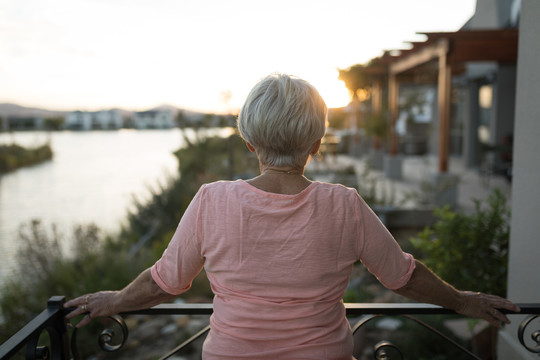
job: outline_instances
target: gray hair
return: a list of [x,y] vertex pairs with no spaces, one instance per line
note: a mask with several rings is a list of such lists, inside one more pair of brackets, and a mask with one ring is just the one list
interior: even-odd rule
[[271,166],[291,166],[295,167],[304,166],[309,156],[315,142],[323,137],[326,129],[327,106],[315,87],[306,81],[295,77],[283,74],[273,74],[258,82],[249,94],[238,116],[238,128],[243,139],[254,147],[261,163]]

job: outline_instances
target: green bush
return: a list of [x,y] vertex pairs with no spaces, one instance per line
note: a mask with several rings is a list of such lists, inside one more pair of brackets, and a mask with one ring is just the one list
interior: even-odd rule
[[[49,229],[38,220],[34,220],[30,223],[22,225],[19,232],[20,247],[17,258],[17,268],[13,276],[5,279],[0,296],[0,309],[3,320],[0,326],[0,341],[4,341],[25,325],[30,320],[45,308],[48,299],[54,295],[64,295],[67,299],[86,293],[101,290],[112,290],[124,287],[141,271],[149,265],[153,259],[148,253],[142,253],[134,257],[125,256],[127,252],[120,238],[116,239],[106,236],[94,225],[78,225],[74,227],[72,233],[67,236],[61,233],[54,224]],[[65,245],[70,243],[71,249]]]
[[16,144],[12,144],[10,145],[0,145],[0,174],[3,173],[14,170],[20,167],[32,165],[49,160],[53,157],[53,153],[49,144],[47,144],[33,148],[28,149]]
[[487,206],[483,207],[481,201],[475,199],[475,212],[469,215],[453,211],[448,207],[439,208],[434,211],[438,220],[431,228],[427,228],[416,237],[411,239],[413,246],[419,250],[424,262],[442,278],[446,281],[461,289],[485,292],[501,296],[506,296],[507,276],[507,260],[510,225],[510,212],[507,206],[505,196],[498,190],[494,190],[487,200]]

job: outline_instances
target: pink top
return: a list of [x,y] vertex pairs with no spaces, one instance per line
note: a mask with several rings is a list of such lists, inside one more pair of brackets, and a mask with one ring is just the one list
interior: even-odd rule
[[192,280],[204,266],[214,294],[214,312],[210,319],[211,330],[203,346],[203,359],[351,359],[353,346],[351,332],[342,301],[354,263],[359,260],[389,289],[398,289],[407,283],[415,267],[413,256],[403,252],[391,235],[355,190],[339,185],[315,182],[296,195],[287,195],[265,192],[240,179],[234,182],[220,181],[202,186],[186,211],[167,249],[151,269],[152,277],[162,289],[171,294],[179,294],[189,290]]

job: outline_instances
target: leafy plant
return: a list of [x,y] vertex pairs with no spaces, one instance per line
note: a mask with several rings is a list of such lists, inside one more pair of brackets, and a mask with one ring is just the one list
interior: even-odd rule
[[51,159],[53,156],[52,148],[48,143],[34,148],[26,148],[16,144],[12,144],[10,145],[0,145],[0,174],[8,172],[20,167],[37,164]]
[[389,118],[387,112],[382,112],[380,113],[372,113],[368,115],[364,122],[363,127],[367,135],[376,138],[380,139],[384,139],[389,136],[390,126]]
[[442,278],[460,289],[479,291],[502,296],[506,296],[507,276],[507,262],[510,225],[509,224],[510,214],[504,195],[498,190],[494,190],[487,200],[487,207],[483,207],[481,201],[475,199],[475,212],[469,215],[453,211],[448,207],[437,208],[434,212],[438,220],[431,228],[427,228],[410,240],[414,247],[419,250],[424,262]]
[[[127,258],[125,246],[121,240],[105,236],[94,224],[74,226],[73,231],[68,235],[63,234],[54,224],[48,228],[38,220],[22,225],[19,232],[20,249],[17,257],[18,270],[3,282],[0,297],[0,308],[3,320],[0,324],[0,340],[4,341],[25,325],[33,317],[42,311],[49,298],[54,295],[63,295],[69,298],[82,294],[99,290],[110,290],[122,288],[152,261],[150,254],[140,254],[136,257]],[[65,245],[70,243],[71,249]]]

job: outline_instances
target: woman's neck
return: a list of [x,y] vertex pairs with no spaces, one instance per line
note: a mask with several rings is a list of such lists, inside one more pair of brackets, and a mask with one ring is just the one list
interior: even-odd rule
[[298,175],[303,176],[304,170],[304,168],[302,167],[285,166],[281,167],[274,166],[260,165],[260,167],[261,175],[270,174],[296,175]]
[[261,174],[253,179],[246,181],[250,184],[264,191],[281,194],[296,194],[302,191],[311,184],[311,181],[303,176],[304,168],[264,166],[260,166]]

